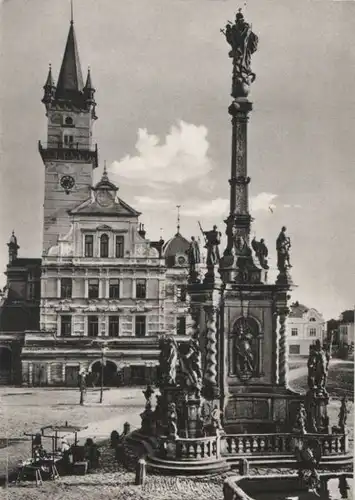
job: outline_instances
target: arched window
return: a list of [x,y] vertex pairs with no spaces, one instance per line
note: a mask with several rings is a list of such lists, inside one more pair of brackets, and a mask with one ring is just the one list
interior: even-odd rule
[[100,238],[100,257],[107,258],[109,255],[109,238],[107,234],[102,234]]
[[65,125],[72,126],[73,124],[73,118],[71,117],[66,117],[65,120]]

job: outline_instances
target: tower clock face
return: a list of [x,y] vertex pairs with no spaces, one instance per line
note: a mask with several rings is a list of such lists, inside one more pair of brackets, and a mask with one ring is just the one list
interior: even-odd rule
[[68,175],[65,175],[61,177],[60,184],[63,189],[68,193],[73,189],[75,185],[75,181],[73,177]]

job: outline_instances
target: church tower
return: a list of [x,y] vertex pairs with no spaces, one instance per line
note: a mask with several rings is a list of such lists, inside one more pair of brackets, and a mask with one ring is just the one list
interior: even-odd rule
[[98,164],[98,158],[97,145],[92,145],[92,132],[93,124],[97,117],[95,113],[96,102],[94,98],[95,90],[93,86],[89,68],[85,85],[83,80],[74,27],[74,22],[72,17],[59,76],[56,86],[53,79],[51,65],[44,88],[44,96],[42,100],[45,106],[47,119],[47,144],[39,143],[39,149],[45,168],[44,218],[43,237],[43,255],[46,255],[49,248],[57,244],[58,237],[67,233],[70,228],[69,216],[67,212],[90,197],[90,188],[93,182],[93,170]]

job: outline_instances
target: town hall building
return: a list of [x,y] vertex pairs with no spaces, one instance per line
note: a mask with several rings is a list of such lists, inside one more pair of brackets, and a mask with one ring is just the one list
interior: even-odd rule
[[[73,21],[71,21],[69,32],[57,84],[55,84],[50,66],[44,89],[43,102],[45,106],[47,121],[47,143],[39,142],[39,152],[45,168],[43,236],[42,259],[18,259],[17,237],[13,234],[9,243],[9,263],[7,269],[7,281],[0,311],[0,336],[2,348],[1,355],[8,360],[2,383],[20,383],[30,385],[77,385],[80,372],[101,374],[101,362],[104,361],[104,384],[111,385],[148,383],[156,378],[159,337],[164,333],[186,336],[188,258],[189,242],[180,233],[179,222],[175,236],[166,242],[148,240],[143,224],[139,222],[140,213],[121,198],[119,187],[110,180],[105,166],[100,181],[93,185],[93,170],[99,168],[98,149],[93,142],[93,126],[97,118],[96,112],[95,91],[89,69],[84,85]],[[25,309],[34,310],[31,321],[24,319],[21,324],[10,320],[10,311],[20,301]],[[36,283],[35,294],[30,301],[28,294],[30,275]],[[18,289],[18,281],[12,279],[17,269],[22,269],[22,288]]]

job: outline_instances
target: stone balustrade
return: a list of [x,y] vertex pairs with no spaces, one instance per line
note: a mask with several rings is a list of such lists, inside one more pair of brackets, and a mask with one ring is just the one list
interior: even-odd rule
[[[301,439],[299,434],[280,433],[274,434],[243,434],[227,435],[223,437],[224,443],[222,454],[224,456],[242,455],[279,454],[294,454],[294,438]],[[307,439],[312,438],[318,440],[321,444],[323,456],[337,454],[347,453],[347,434],[307,434],[303,437]]]
[[190,461],[217,460],[221,458],[221,449],[220,442],[221,438],[218,436],[208,436],[210,437],[192,438],[177,438],[174,442],[165,437],[160,438],[159,456],[168,460],[175,460],[179,461],[184,460]]

